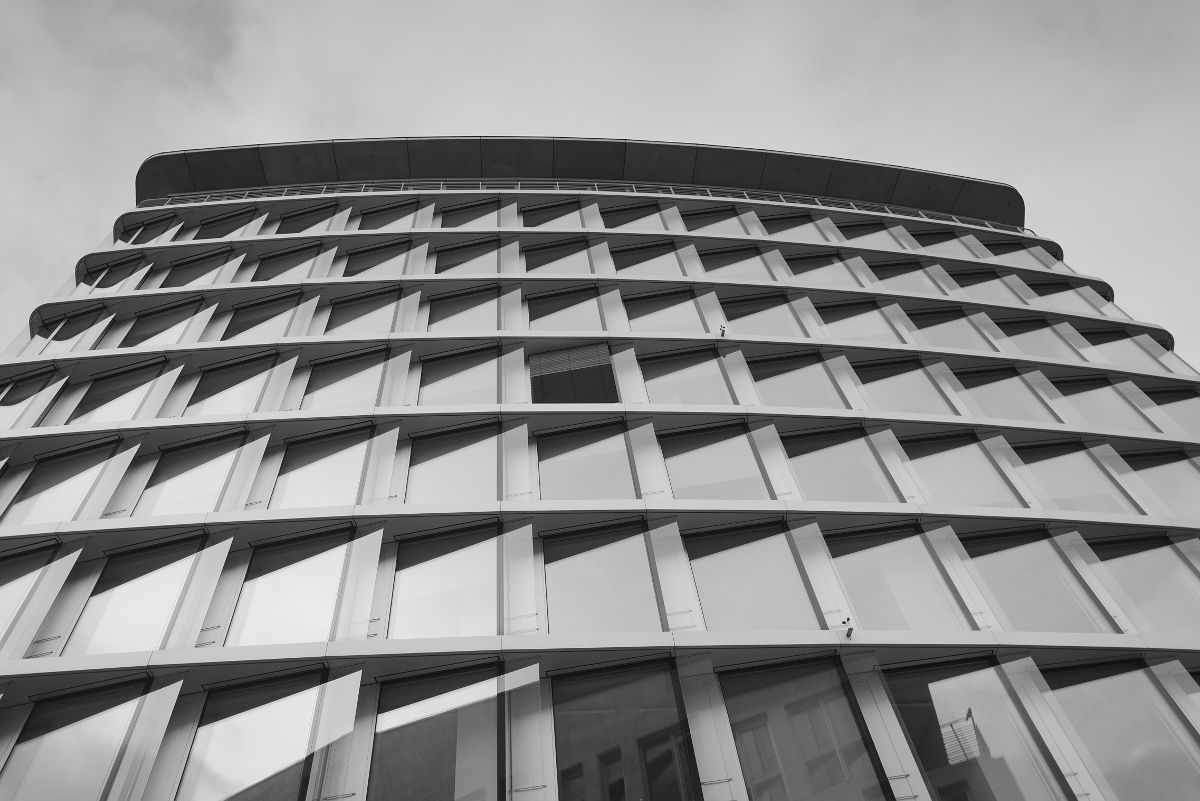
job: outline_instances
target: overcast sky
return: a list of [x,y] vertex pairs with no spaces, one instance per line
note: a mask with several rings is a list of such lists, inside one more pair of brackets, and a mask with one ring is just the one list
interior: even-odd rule
[[6,0],[0,35],[0,287],[0,334],[6,342],[133,202],[133,175],[149,154],[178,149],[307,139],[443,135],[523,135],[633,138],[755,147],[883,162],[1014,184],[1026,200],[1028,226],[1060,243],[1072,268],[1109,280],[1128,313],[1169,327],[1183,356],[1200,364],[1200,316],[1196,309],[1200,104],[1200,3],[1190,0],[1039,2],[622,2],[243,2],[79,0]]

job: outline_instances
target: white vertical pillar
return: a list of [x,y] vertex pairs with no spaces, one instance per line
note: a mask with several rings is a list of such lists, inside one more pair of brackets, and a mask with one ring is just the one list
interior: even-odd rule
[[703,801],[746,801],[749,797],[737,754],[735,741],[722,693],[710,659],[704,656],[682,657],[678,662],[679,677],[685,712],[696,756]]

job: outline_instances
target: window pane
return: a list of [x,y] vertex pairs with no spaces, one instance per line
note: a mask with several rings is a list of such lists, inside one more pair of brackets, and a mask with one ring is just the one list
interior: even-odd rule
[[327,438],[288,446],[270,501],[270,508],[303,508],[320,506],[350,505],[357,502],[369,437],[366,429],[349,435]]
[[434,332],[477,331],[492,331],[499,330],[498,314],[498,297],[493,291],[433,300],[430,304],[428,330]]
[[111,448],[105,447],[38,463],[0,520],[3,525],[14,525],[68,521],[75,516],[111,453]]
[[1193,461],[1181,452],[1169,452],[1129,458],[1129,463],[1137,471],[1137,475],[1147,484],[1157,497],[1163,501],[1177,517],[1200,518],[1200,473]]
[[177,343],[198,307],[194,305],[188,305],[172,310],[143,316],[138,318],[122,340],[120,347],[171,345]]
[[721,674],[720,681],[743,773],[751,801],[809,801],[813,799],[879,801],[888,797],[868,750],[865,734],[860,728],[848,694],[835,666],[827,660],[780,668]]
[[1019,454],[1029,472],[1035,480],[1034,492],[1039,494],[1039,500],[1048,508],[1069,511],[1140,514],[1133,504],[1082,446],[1071,446],[1020,449]]
[[818,309],[823,320],[828,338],[855,341],[892,343],[902,344],[903,340],[880,309],[859,304],[844,306],[828,306]]
[[265,645],[286,643],[327,641],[331,633],[349,537],[345,534],[305,539],[299,542],[255,549],[234,613],[225,645]]
[[1096,765],[1113,790],[1117,801],[1135,801],[1193,797],[1200,784],[1200,751],[1191,732],[1155,685],[1149,670],[1141,669],[1088,680],[1085,670],[1045,674],[1053,695]]
[[1067,801],[1060,778],[1043,754],[1040,745],[1013,699],[998,669],[982,661],[950,667],[890,671],[885,674],[894,703],[927,778],[939,798],[985,798],[997,801]]
[[392,331],[394,319],[396,315],[397,295],[393,293],[388,293],[361,300],[333,304],[324,334],[349,338],[363,336],[374,336],[387,334]]
[[436,253],[435,273],[440,274],[444,273],[465,274],[495,274],[499,272],[499,250],[496,241],[485,242],[487,243],[440,249]]
[[426,360],[421,363],[421,381],[418,399],[418,405],[495,404],[498,398],[498,368],[495,351],[488,350],[457,357]]
[[802,338],[807,336],[796,315],[792,310],[785,297],[777,296],[734,302],[722,302],[722,308],[732,332],[738,335],[797,338]]
[[219,270],[228,261],[228,253],[213,257],[203,257],[198,260],[172,265],[161,283],[161,289],[195,285],[207,285],[213,283]]
[[640,528],[627,527],[598,533],[562,536],[543,539],[549,632],[554,633],[659,632],[663,630],[644,537]]
[[334,409],[355,406],[374,407],[378,398],[384,367],[385,354],[379,353],[367,356],[320,364],[313,367],[300,408],[306,410]]
[[228,414],[243,414],[253,412],[257,406],[273,363],[273,359],[264,359],[230,367],[205,371],[199,381],[184,412],[184,417]]
[[295,298],[279,302],[267,303],[236,310],[221,336],[222,341],[270,341],[283,336],[291,319],[291,313],[295,305]]
[[972,562],[1014,630],[1095,633],[1113,633],[1114,627],[1092,597],[1084,588],[1062,555],[1044,532],[964,538],[962,542]]
[[220,213],[202,222],[194,238],[198,240],[224,238],[239,231],[254,218],[255,211],[250,210],[228,214]]
[[893,503],[902,501],[874,451],[859,431],[849,431],[834,435],[808,438],[791,438],[784,441],[791,468],[805,499],[815,501],[835,501]]
[[498,446],[495,428],[486,427],[454,435],[417,439],[413,440],[405,501],[411,503],[493,501],[498,497]]
[[1072,288],[1062,288],[1057,285],[1043,286],[1036,284],[1030,284],[1030,288],[1039,295],[1035,301],[1037,305],[1070,313],[1089,315],[1098,315],[1099,311],[1080,294]]
[[697,798],[690,741],[683,727],[673,679],[668,668],[664,665],[563,677],[553,679],[554,725],[560,801],[692,801]]
[[64,655],[85,655],[154,650],[162,648],[168,628],[196,557],[200,540],[168,545],[113,557],[108,560],[64,649]]
[[274,234],[283,235],[310,232],[319,232],[325,230],[329,221],[337,212],[337,205],[329,204],[283,215]]
[[498,541],[494,528],[467,534],[424,539],[399,545],[388,638],[482,636],[498,634]]
[[836,536],[827,540],[836,571],[855,613],[855,622],[864,630],[953,631],[971,629],[958,602],[947,585],[921,537],[914,533],[902,531]]
[[579,201],[574,200],[524,208],[520,211],[523,227],[537,227],[554,230],[579,228],[583,227]]
[[981,273],[965,274],[956,272],[952,276],[967,296],[973,300],[988,303],[995,303],[1005,305],[1025,305],[1024,301],[1016,291],[1003,280],[991,273]]
[[531,298],[529,302],[530,329],[546,331],[576,331],[580,330],[597,331],[604,330],[599,301],[594,291],[589,290],[581,292],[571,292]]
[[256,268],[252,280],[256,282],[270,281],[278,283],[300,281],[306,279],[318,253],[318,248],[307,248],[276,256],[274,255],[262,258]]
[[530,354],[528,361],[532,402],[537,404],[562,403],[616,403],[619,399],[608,344],[602,343],[560,350]]
[[746,434],[737,429],[723,429],[686,435],[666,437],[660,441],[675,498],[703,500],[768,500],[770,496],[761,471]]
[[748,630],[817,630],[821,628],[785,534],[776,527],[764,527],[759,529],[689,537],[684,539],[700,598],[706,628],[711,631]]
[[644,203],[611,208],[601,208],[601,214],[606,228],[617,230],[624,228],[661,231],[666,230],[656,203]]
[[[705,252],[699,255],[707,277],[730,280],[757,281],[773,281],[772,276],[761,256],[756,248],[738,248],[727,250]],[[742,227],[735,217],[733,222]]]
[[1193,390],[1184,391],[1169,391],[1165,393],[1152,393],[1151,396],[1159,406],[1163,410],[1191,436],[1200,436],[1200,398]]
[[623,430],[619,428],[605,427],[537,438],[541,499],[550,500],[631,499],[636,497],[629,455]]
[[911,466],[931,495],[929,502],[950,505],[1021,508],[1025,506],[979,442],[959,439],[952,440],[916,441],[903,443]]
[[862,285],[848,265],[843,261],[834,257],[818,257],[816,258],[792,258],[787,260],[797,283],[806,286],[851,289],[862,289]]
[[415,215],[418,209],[418,203],[414,201],[405,201],[400,203],[373,208],[363,213],[359,223],[358,230],[403,230],[412,228]]
[[1011,373],[982,372],[955,372],[966,393],[982,410],[985,416],[1000,419],[1055,423],[1059,420],[1022,377]]
[[670,404],[699,404],[728,405],[734,402],[718,362],[711,351],[681,357],[652,359],[641,362],[641,368],[650,402]]
[[1093,348],[1114,365],[1118,365],[1129,369],[1153,373],[1168,373],[1167,368],[1132,338],[1121,338],[1105,342],[1093,343]]
[[[40,350],[40,354],[44,356],[70,351],[82,336],[99,318],[99,312],[91,314],[79,315],[68,319],[55,330],[53,325],[43,329],[42,335],[48,338]],[[121,345],[128,346],[128,342]]]
[[1046,326],[1025,329],[1001,324],[1000,326],[1010,341],[1025,355],[1036,358],[1044,358],[1076,362],[1084,360],[1052,327]]
[[635,331],[648,331],[694,333],[705,333],[705,328],[697,306],[690,293],[673,293],[647,297],[627,299],[625,303],[631,329]]
[[972,350],[993,353],[997,350],[966,316],[948,317],[943,314],[936,315],[914,315],[912,319],[927,342],[934,347]]
[[149,482],[139,499],[133,512],[134,516],[147,516],[209,512],[215,509],[241,443],[240,436],[197,447],[192,447],[165,452],[159,459]]
[[525,248],[524,252],[526,271],[532,273],[555,275],[592,275],[587,240],[577,240],[566,244],[558,243],[546,246]]
[[737,236],[745,236],[746,230],[740,221],[736,209],[731,207],[712,209],[707,208],[683,213],[682,218],[688,231],[700,231],[710,235],[721,234],[727,234]]
[[837,387],[831,374],[819,357],[753,361],[748,364],[759,396],[765,405],[787,406],[802,408],[821,408],[842,409],[849,408]]
[[54,548],[47,548],[35,552],[11,557],[0,561],[0,636],[7,635],[10,627],[23,606],[30,591],[37,581],[46,565],[50,562],[54,554]]
[[12,428],[28,407],[33,398],[48,384],[52,374],[47,373],[37,377],[13,382],[2,388],[7,390],[0,399],[0,430],[6,430]]
[[[403,271],[409,247],[408,242],[380,247],[369,248],[349,253],[343,274],[344,278],[399,278]],[[367,222],[372,215],[364,215],[363,222]],[[360,226],[360,230],[367,230]]]
[[119,290],[120,285],[142,266],[143,261],[137,260],[122,266],[116,266],[106,269],[101,276],[92,276],[84,280],[91,283],[91,295],[102,295],[111,294]]
[[1149,627],[1147,634],[1200,633],[1200,580],[1178,551],[1163,539],[1151,538],[1132,541],[1107,543],[1095,542],[1090,544],[1101,563],[1094,568],[1098,574],[1116,584],[1137,608],[1143,619],[1138,629]]
[[614,249],[611,253],[616,270],[624,277],[652,277],[679,278],[684,272],[674,248],[669,242],[649,245]]
[[131,420],[149,391],[152,382],[161,371],[158,365],[103,379],[93,381],[82,400],[71,414],[67,422],[77,424],[115,422]]
[[466,227],[471,228],[494,227],[498,226],[499,203],[493,199],[481,202],[474,202],[443,209],[441,216],[441,227],[446,228]]
[[888,291],[937,296],[944,298],[945,294],[929,273],[918,264],[908,264],[896,266],[872,266],[871,269],[879,285]]
[[1157,430],[1118,389],[1105,381],[1064,382],[1056,382],[1056,387],[1091,426],[1127,430],[1156,432]]
[[906,413],[944,414],[952,416],[956,412],[943,394],[930,373],[918,364],[910,362],[874,365],[860,365],[855,368],[872,408],[880,411]]

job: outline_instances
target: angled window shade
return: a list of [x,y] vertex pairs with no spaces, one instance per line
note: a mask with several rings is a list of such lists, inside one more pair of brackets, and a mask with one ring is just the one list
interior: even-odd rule
[[619,401],[610,357],[607,345],[598,344],[531,355],[529,360],[533,403],[615,403]]

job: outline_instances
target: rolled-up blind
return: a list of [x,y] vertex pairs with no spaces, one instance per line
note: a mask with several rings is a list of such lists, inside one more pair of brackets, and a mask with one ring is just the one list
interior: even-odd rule
[[530,366],[532,398],[534,403],[616,403],[619,399],[607,344],[592,345],[530,355]]

